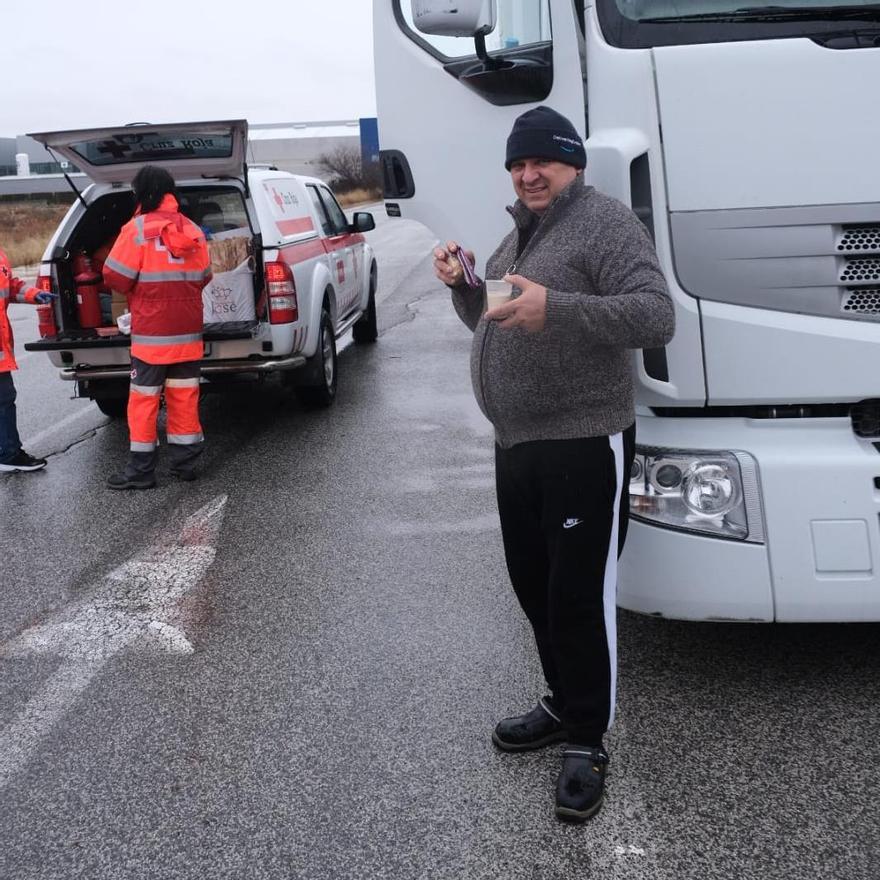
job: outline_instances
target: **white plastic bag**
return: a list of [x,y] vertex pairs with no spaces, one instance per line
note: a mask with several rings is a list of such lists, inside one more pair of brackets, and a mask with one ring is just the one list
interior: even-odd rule
[[256,321],[253,276],[249,260],[245,260],[233,270],[214,274],[212,281],[202,290],[203,306],[203,320],[206,327],[217,325],[242,324],[250,324]]

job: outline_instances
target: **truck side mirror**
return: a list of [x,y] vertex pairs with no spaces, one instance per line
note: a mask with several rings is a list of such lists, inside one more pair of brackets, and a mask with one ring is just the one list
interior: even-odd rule
[[372,214],[368,212],[356,212],[353,216],[353,221],[350,225],[350,231],[359,233],[371,231],[375,228],[375,222]]
[[497,22],[496,0],[458,0],[454,3],[444,0],[412,0],[413,23],[418,31],[431,35],[466,37],[484,36],[494,30]]

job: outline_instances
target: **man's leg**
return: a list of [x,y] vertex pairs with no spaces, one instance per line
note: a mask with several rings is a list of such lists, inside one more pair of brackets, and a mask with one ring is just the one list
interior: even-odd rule
[[131,381],[127,412],[130,437],[130,455],[123,474],[113,474],[108,480],[110,488],[125,489],[152,488],[155,484],[155,468],[157,456],[157,421],[166,367],[160,364],[149,364],[133,356],[132,361]]
[[571,743],[601,746],[602,736],[613,720],[616,679],[616,589],[620,494],[623,475],[623,447],[621,435],[569,441],[553,445],[555,462],[546,479],[542,523],[550,559],[549,593],[550,637],[562,687],[566,697],[563,713]]
[[16,425],[16,391],[10,371],[0,372],[0,472],[31,472],[45,468],[47,460],[29,455],[22,447]]
[[496,445],[496,491],[506,562],[512,586],[522,608],[532,626],[545,678],[553,696],[552,702],[556,712],[561,711],[564,701],[551,642],[549,615],[548,586],[550,565],[544,536],[542,532],[540,487],[535,459],[540,443],[527,443],[504,450]]
[[17,427],[16,409],[15,405],[16,391],[10,371],[0,372],[0,463],[5,463],[12,460],[21,451],[21,445]]
[[192,480],[195,476],[195,461],[203,450],[204,438],[198,412],[200,380],[200,365],[198,361],[169,365],[165,385],[165,394],[167,414],[167,436],[171,469],[172,473],[184,480]]
[[607,757],[601,739],[613,720],[616,686],[616,585],[621,493],[624,482],[624,451],[622,434],[611,436],[553,443],[553,462],[547,461],[542,522],[550,559],[549,599],[551,642],[566,702],[562,713],[570,744],[563,754],[563,768],[557,784],[556,811],[559,818],[581,822],[595,814],[601,806]]

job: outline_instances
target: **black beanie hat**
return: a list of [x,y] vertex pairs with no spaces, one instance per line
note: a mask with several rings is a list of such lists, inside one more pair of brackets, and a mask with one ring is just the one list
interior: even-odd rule
[[571,122],[565,117],[546,106],[539,106],[520,115],[515,121],[507,142],[505,167],[509,172],[512,162],[529,158],[540,158],[559,161],[583,170],[586,164],[586,155],[582,140]]

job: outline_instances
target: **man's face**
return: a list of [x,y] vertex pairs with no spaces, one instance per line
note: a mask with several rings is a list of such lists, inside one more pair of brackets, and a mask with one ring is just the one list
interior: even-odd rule
[[578,171],[574,166],[562,162],[540,158],[528,159],[515,160],[511,165],[510,172],[515,192],[521,201],[534,213],[541,214],[555,197],[577,177]]

